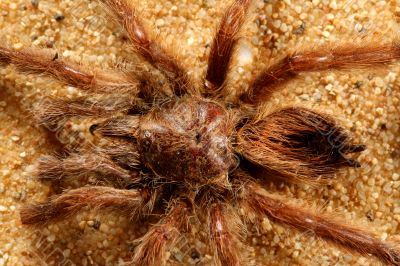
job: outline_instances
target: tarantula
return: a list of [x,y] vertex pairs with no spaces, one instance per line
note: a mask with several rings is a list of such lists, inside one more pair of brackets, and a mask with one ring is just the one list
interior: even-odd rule
[[353,143],[350,137],[333,118],[305,108],[290,107],[278,110],[263,116],[259,115],[259,105],[266,101],[286,83],[303,72],[364,67],[387,64],[400,57],[400,46],[394,45],[355,47],[340,47],[291,54],[262,71],[250,84],[248,89],[237,96],[234,102],[226,103],[226,78],[238,38],[238,33],[248,14],[252,0],[235,0],[225,12],[211,47],[206,74],[202,84],[194,82],[178,60],[152,38],[132,5],[125,0],[99,0],[121,24],[137,53],[149,66],[150,70],[138,67],[128,71],[92,71],[37,51],[0,48],[0,64],[5,65],[13,64],[23,73],[44,74],[83,91],[87,96],[70,100],[50,98],[40,105],[35,113],[39,122],[51,130],[59,130],[68,119],[90,117],[103,119],[90,127],[90,132],[103,140],[102,144],[85,152],[70,152],[64,157],[46,156],[41,159],[38,168],[38,178],[46,180],[60,180],[90,175],[107,182],[111,186],[87,186],[62,192],[45,202],[24,206],[21,211],[21,222],[27,225],[41,225],[66,218],[84,208],[109,209],[128,216],[133,220],[157,214],[162,216],[137,242],[132,261],[136,265],[159,265],[165,257],[165,253],[177,240],[180,235],[190,230],[189,218],[194,216],[206,223],[217,263],[223,265],[240,265],[243,261],[238,252],[238,228],[245,219],[238,209],[293,227],[301,231],[313,231],[316,236],[363,255],[372,255],[387,264],[400,265],[400,249],[382,241],[366,230],[351,226],[342,221],[287,203],[287,199],[282,199],[267,192],[262,185],[263,180],[277,177],[287,181],[319,184],[332,178],[343,167],[361,167],[356,160],[348,158],[349,154],[362,152],[366,146]]

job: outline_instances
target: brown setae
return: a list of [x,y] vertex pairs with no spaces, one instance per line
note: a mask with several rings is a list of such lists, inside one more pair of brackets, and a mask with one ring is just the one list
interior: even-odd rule
[[[251,214],[306,232],[312,232],[318,237],[351,251],[366,256],[372,255],[385,264],[400,265],[400,248],[394,244],[386,243],[367,230],[348,225],[346,221],[316,213],[305,207],[296,207],[284,199],[268,193],[263,187],[263,181],[269,178],[279,178],[284,181],[312,184],[324,184],[345,167],[361,167],[354,156],[366,149],[364,145],[356,143],[333,117],[306,108],[294,107],[277,110],[265,116],[260,116],[259,107],[288,82],[303,72],[370,67],[388,64],[400,58],[400,47],[396,44],[326,48],[288,55],[277,63],[263,70],[253,80],[246,91],[228,103],[224,92],[227,88],[226,80],[241,28],[247,17],[253,0],[235,0],[225,12],[212,44],[205,79],[198,83],[190,76],[176,56],[156,42],[139,17],[133,5],[126,0],[99,0],[120,24],[138,55],[152,71],[139,68],[129,71],[90,71],[83,67],[36,50],[15,50],[0,46],[0,65],[14,65],[21,73],[45,75],[81,90],[83,96],[67,100],[48,97],[34,112],[38,122],[52,131],[61,130],[69,119],[94,118],[102,121],[92,124],[88,130],[103,141],[89,151],[77,152],[65,149],[65,156],[43,156],[39,162],[38,177],[42,180],[58,181],[66,179],[75,179],[89,174],[108,185],[93,185],[64,191],[42,203],[34,203],[21,209],[21,220],[23,224],[39,226],[65,219],[87,207],[102,211],[111,210],[127,216],[134,221],[160,214],[160,219],[138,240],[130,262],[134,265],[160,265],[165,259],[166,252],[174,245],[181,234],[190,233],[191,217],[207,223],[210,245],[213,249],[216,265],[246,265],[246,259],[240,256],[240,235],[247,220],[243,215]],[[158,82],[160,74],[165,82]]]

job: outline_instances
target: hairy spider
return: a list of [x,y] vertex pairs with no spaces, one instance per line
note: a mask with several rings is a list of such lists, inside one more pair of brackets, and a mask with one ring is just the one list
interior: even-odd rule
[[238,32],[244,22],[252,0],[235,0],[224,14],[211,47],[206,75],[201,86],[194,82],[176,58],[153,40],[132,6],[124,0],[100,0],[120,23],[139,56],[151,66],[150,72],[142,66],[128,71],[94,72],[40,52],[25,50],[18,51],[0,46],[0,65],[14,64],[23,73],[43,74],[80,89],[86,93],[85,97],[68,100],[50,98],[43,102],[35,113],[38,121],[51,130],[60,130],[68,119],[91,117],[104,119],[89,128],[93,135],[102,137],[103,141],[90,151],[70,152],[65,157],[47,156],[41,158],[38,169],[39,179],[56,180],[92,175],[112,186],[87,186],[66,191],[42,203],[25,206],[21,211],[22,224],[40,225],[64,219],[85,207],[112,210],[128,216],[133,220],[160,213],[161,219],[139,240],[131,262],[136,265],[160,265],[168,248],[173,245],[181,234],[189,231],[189,218],[194,216],[206,222],[217,263],[224,265],[240,265],[243,261],[238,252],[239,228],[245,219],[237,209],[293,227],[301,231],[312,231],[318,236],[344,248],[365,255],[372,255],[387,264],[400,265],[400,250],[393,245],[384,242],[366,230],[347,225],[344,221],[313,212],[306,208],[293,206],[283,199],[268,193],[262,186],[263,179],[279,177],[283,180],[316,184],[329,180],[343,167],[360,167],[358,161],[348,158],[349,154],[362,152],[366,146],[353,143],[349,135],[329,116],[304,108],[284,108],[262,116],[257,108],[284,84],[303,72],[369,67],[386,64],[400,57],[400,47],[393,45],[354,47],[339,47],[291,54],[264,70],[252,81],[247,90],[230,103],[226,101],[226,77],[238,38]]

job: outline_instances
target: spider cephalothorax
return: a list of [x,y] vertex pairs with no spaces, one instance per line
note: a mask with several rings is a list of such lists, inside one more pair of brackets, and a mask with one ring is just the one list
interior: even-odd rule
[[[250,84],[247,90],[227,104],[226,78],[239,32],[252,1],[248,0],[235,0],[223,17],[210,51],[207,72],[201,86],[196,86],[178,60],[156,42],[146,31],[133,6],[122,0],[100,0],[121,24],[137,52],[150,69],[135,68],[119,72],[92,71],[63,61],[57,56],[48,56],[41,52],[25,50],[18,51],[0,47],[0,65],[12,64],[25,73],[44,74],[81,90],[84,96],[73,100],[46,99],[35,112],[36,119],[52,131],[62,131],[65,123],[72,118],[94,118],[102,121],[93,123],[88,130],[94,135],[100,137],[102,141],[88,149],[67,150],[65,157],[45,156],[39,161],[38,178],[49,180],[74,179],[84,176],[95,177],[109,186],[90,185],[65,191],[44,203],[25,206],[21,212],[22,223],[40,225],[64,219],[85,207],[114,210],[135,220],[139,217],[145,218],[155,213],[162,215],[160,221],[138,240],[131,263],[138,265],[160,265],[168,249],[176,242],[181,233],[189,233],[189,217],[195,216],[206,223],[217,264],[228,265],[239,265],[245,261],[238,253],[238,228],[249,212],[304,231],[312,231],[317,236],[364,255],[371,255],[388,264],[400,265],[400,250],[394,245],[382,241],[370,232],[317,213],[303,207],[296,207],[269,193],[263,187],[263,180],[277,177],[285,181],[318,184],[330,179],[343,167],[361,167],[358,162],[348,155],[365,150],[365,145],[354,144],[350,137],[333,118],[305,108],[291,107],[276,110],[262,116],[258,107],[285,83],[302,72],[384,65],[400,57],[400,47],[394,44],[359,47],[342,47],[292,54],[263,70]],[[157,79],[161,73],[163,82]]]
[[183,181],[191,180],[202,183],[207,183],[210,179],[227,175],[235,160],[230,143],[230,138],[233,132],[233,123],[232,119],[224,107],[214,102],[203,99],[199,99],[192,97],[187,97],[169,102],[145,115],[140,121],[138,141],[140,151],[145,165],[164,178]]

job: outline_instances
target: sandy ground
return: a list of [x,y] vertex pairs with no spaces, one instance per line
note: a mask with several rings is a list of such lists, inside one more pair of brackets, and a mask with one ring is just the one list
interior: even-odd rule
[[[19,220],[18,208],[25,203],[44,200],[49,194],[49,186],[36,181],[32,174],[39,155],[54,152],[54,147],[45,131],[37,126],[30,113],[32,107],[46,95],[69,97],[80,95],[76,89],[58,84],[45,78],[18,75],[12,67],[0,68],[0,265],[116,265],[129,256],[133,247],[132,241],[147,230],[145,226],[132,226],[125,218],[112,215],[83,212],[67,221],[37,229],[22,226]],[[304,74],[303,78],[286,86],[267,106],[304,106],[334,114],[358,141],[366,144],[369,149],[358,157],[363,167],[346,171],[327,187],[282,184],[268,188],[295,200],[299,204],[306,202],[312,203],[324,212],[340,214],[343,218],[373,230],[378,236],[389,241],[400,241],[400,194],[399,77],[398,64],[381,70],[361,70]],[[301,0],[269,1],[256,0],[253,14],[242,33],[243,39],[230,76],[231,90],[244,90],[251,77],[269,63],[291,51],[316,48],[321,45],[359,42],[385,43],[397,37],[400,1],[357,0],[335,1],[320,0],[306,1]],[[130,56],[129,46],[118,26],[107,18],[106,13],[96,5],[96,1],[70,0],[0,0],[0,45],[8,45],[17,49],[24,47],[51,47],[66,59],[88,65],[110,69]],[[144,18],[159,36],[164,45],[175,46],[173,50],[181,55],[185,65],[195,77],[201,77],[205,70],[207,56],[215,27],[229,1],[203,0],[168,1],[163,3],[157,0],[137,1],[137,6]],[[295,232],[265,220],[258,230],[250,228],[243,254],[250,257],[250,265],[376,265],[377,261],[341,250],[308,234]],[[212,253],[203,242],[206,236],[201,230],[193,237],[187,236],[170,253],[169,265],[211,265]]]

